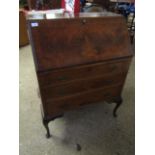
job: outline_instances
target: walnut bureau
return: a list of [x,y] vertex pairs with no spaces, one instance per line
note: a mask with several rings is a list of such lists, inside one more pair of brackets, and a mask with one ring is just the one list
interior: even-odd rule
[[79,108],[87,104],[96,103],[100,101],[106,101],[110,103],[114,102],[116,105],[112,114],[116,117],[116,111],[122,102],[121,94],[132,57],[132,52],[125,20],[122,16],[108,12],[106,13],[80,13],[75,15],[67,13],[38,13],[28,13],[27,20],[30,40],[32,48],[36,71],[42,103],[42,107],[43,123],[47,131],[47,137],[50,137],[50,132],[48,126],[49,121],[63,115],[65,111]]

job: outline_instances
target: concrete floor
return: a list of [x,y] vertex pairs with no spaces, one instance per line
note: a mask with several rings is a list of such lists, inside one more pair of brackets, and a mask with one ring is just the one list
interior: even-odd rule
[[[41,101],[37,93],[38,86],[34,68],[34,65],[30,46],[27,46],[20,49],[20,105],[20,155],[134,155],[134,102],[135,104],[134,95],[134,60],[132,61],[124,89],[122,94],[124,101],[122,106],[118,110],[118,117],[113,119],[112,112],[115,104],[100,104],[90,105],[78,110],[65,113],[64,117],[57,119],[49,124],[50,130],[53,136],[52,138],[48,139],[45,138],[45,130],[43,126],[41,121],[40,106]],[[76,143],[78,143],[82,146],[82,150],[79,152],[76,151],[75,146]]]

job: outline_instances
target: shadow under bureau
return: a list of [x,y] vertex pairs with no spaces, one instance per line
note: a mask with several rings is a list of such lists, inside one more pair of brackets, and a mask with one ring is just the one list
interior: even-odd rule
[[49,121],[63,115],[64,112],[70,110],[78,108],[87,104],[94,103],[101,101],[106,101],[110,103],[115,102],[116,106],[113,111],[113,115],[116,116],[116,111],[122,102],[121,94],[133,53],[132,52],[125,20],[122,16],[108,12],[104,13],[80,13],[75,15],[67,13],[51,13],[51,14],[35,12],[36,13],[31,13],[27,16],[27,20],[30,40],[32,48],[36,71],[42,103],[42,108],[43,123],[47,131],[47,137],[51,137],[48,126]]

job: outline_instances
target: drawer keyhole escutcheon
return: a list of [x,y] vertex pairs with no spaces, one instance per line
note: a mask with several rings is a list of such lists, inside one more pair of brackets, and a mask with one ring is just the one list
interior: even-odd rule
[[82,21],[83,25],[86,24],[86,19],[83,19]]

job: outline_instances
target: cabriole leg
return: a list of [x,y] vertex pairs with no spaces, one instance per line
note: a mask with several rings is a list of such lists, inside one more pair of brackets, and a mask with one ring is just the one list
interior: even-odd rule
[[119,97],[113,101],[117,104],[116,105],[113,111],[113,116],[116,117],[117,117],[117,114],[116,113],[118,109],[122,103],[123,102],[122,97]]
[[48,125],[49,121],[48,121],[44,119],[43,120],[43,124],[47,132],[46,137],[49,138],[51,137]]

